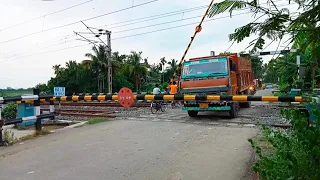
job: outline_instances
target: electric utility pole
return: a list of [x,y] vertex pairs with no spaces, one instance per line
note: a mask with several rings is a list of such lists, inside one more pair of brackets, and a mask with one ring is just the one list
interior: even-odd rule
[[107,80],[108,84],[108,93],[112,93],[112,58],[111,41],[111,33],[110,31],[106,31],[107,35],[107,56],[108,60],[107,64],[108,68],[108,82]]
[[[107,67],[107,77],[108,89],[108,93],[112,93],[112,58],[111,41],[111,31],[106,30],[102,29],[92,28],[98,30],[98,32],[96,33],[82,21],[81,21],[93,35],[100,40],[100,42],[104,44],[106,48]],[[107,35],[107,44],[99,37],[102,35]],[[103,82],[103,89],[104,87],[104,80]]]

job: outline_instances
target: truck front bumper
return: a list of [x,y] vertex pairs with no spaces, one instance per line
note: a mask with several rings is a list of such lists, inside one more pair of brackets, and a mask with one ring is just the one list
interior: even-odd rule
[[184,104],[184,108],[183,106],[182,110],[189,111],[227,111],[231,110],[231,106],[230,106],[226,104],[224,105],[219,104],[221,103],[194,103],[190,104]]

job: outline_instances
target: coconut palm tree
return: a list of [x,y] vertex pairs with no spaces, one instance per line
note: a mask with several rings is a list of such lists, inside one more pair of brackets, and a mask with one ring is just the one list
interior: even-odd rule
[[90,58],[92,62],[91,65],[92,70],[93,70],[97,77],[98,88],[99,92],[103,92],[103,91],[105,87],[105,83],[104,83],[106,78],[108,62],[106,47],[104,45],[100,45],[97,47],[98,46],[93,46],[92,48],[93,54],[89,53],[85,54],[86,57]]
[[112,55],[112,63],[111,61],[112,67],[112,74],[115,75],[118,73],[120,73],[120,71],[127,58],[127,56],[123,54],[121,55],[120,56],[119,52],[113,52]]
[[128,56],[128,60],[126,66],[125,64],[125,69],[134,79],[134,80],[136,87],[136,92],[140,92],[141,82],[141,78],[147,73],[147,69],[143,62],[142,63],[142,58],[141,56],[142,52],[136,53],[138,52],[132,51],[131,50],[131,54]]
[[61,72],[63,68],[62,69],[60,63],[59,65],[55,65],[52,67],[54,71],[55,76],[56,75],[59,75]]

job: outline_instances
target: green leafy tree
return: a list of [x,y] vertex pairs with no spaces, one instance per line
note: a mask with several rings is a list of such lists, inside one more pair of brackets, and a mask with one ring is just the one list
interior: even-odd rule
[[[226,0],[219,3],[215,3],[210,9],[208,16],[211,17],[228,11],[231,15],[236,10],[244,8],[249,8],[252,15],[257,18],[254,21],[236,29],[235,32],[229,35],[230,40],[238,43],[251,36],[257,35],[257,38],[250,42],[248,47],[251,47],[250,52],[254,52],[260,49],[262,49],[265,44],[266,39],[273,41],[279,41],[279,45],[284,35],[289,35],[292,40],[288,43],[294,43],[294,47],[298,47],[301,49],[301,53],[305,53],[308,48],[311,50],[311,54],[309,66],[311,70],[310,73],[311,81],[319,80],[319,72],[317,71],[320,57],[319,38],[319,20],[319,16],[315,15],[319,13],[319,1],[313,0],[305,0],[287,1],[288,3],[294,3],[299,5],[298,11],[299,10],[303,12],[300,14],[292,13],[286,8],[281,8],[272,0],[267,0],[267,6],[263,6],[263,4],[256,0],[249,1],[235,0]],[[291,78],[295,77],[296,73],[291,74]],[[283,66],[282,64],[282,72],[285,72]],[[262,18],[266,18],[263,21]]]
[[106,75],[108,72],[107,73],[108,61],[106,47],[103,45],[99,45],[98,47],[94,46],[92,48],[93,54],[89,53],[85,54],[85,56],[91,59],[91,67],[95,74],[97,78],[97,82],[99,90],[99,92],[103,92],[105,88]]
[[131,53],[128,57],[128,61],[126,63],[125,67],[125,71],[128,72],[131,77],[133,77],[137,92],[140,92],[141,82],[141,78],[147,73],[147,69],[145,65],[140,61],[142,61],[142,57],[141,56],[142,52],[139,52],[131,51]]
[[58,86],[62,86],[66,88],[66,95],[70,95],[74,93],[93,92],[96,92],[97,87],[95,83],[96,78],[93,71],[85,66],[81,63],[78,63],[74,61],[70,61],[66,63],[66,67],[61,70],[55,77],[50,80],[49,80],[47,89],[52,92],[54,87]]

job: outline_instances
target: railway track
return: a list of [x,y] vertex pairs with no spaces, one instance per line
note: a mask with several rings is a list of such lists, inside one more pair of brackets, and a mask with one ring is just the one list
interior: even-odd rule
[[[72,116],[89,117],[106,117],[113,118],[117,116],[113,114],[114,112],[114,111],[96,110],[79,110],[65,109],[61,109],[63,110],[56,109],[56,113],[57,115],[68,116]],[[41,110],[42,112],[46,111],[49,112],[49,109],[47,108],[42,108]]]
[[[105,107],[122,107],[119,103],[111,102],[113,103],[107,102],[61,102],[60,104],[62,106],[88,106]],[[136,103],[131,107],[150,107],[150,103],[145,102],[139,102],[141,103]],[[49,103],[45,102],[43,103],[40,104],[42,105],[49,105]],[[55,103],[56,107],[57,105],[58,107],[59,103]]]

